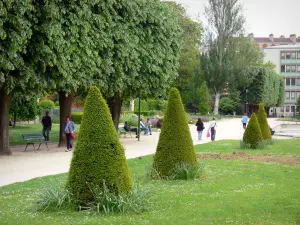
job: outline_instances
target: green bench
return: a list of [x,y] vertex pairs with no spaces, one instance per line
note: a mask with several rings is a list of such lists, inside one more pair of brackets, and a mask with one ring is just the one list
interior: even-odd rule
[[124,127],[119,127],[118,130],[119,135],[121,136],[123,134],[125,138],[128,133],[130,136],[131,138],[132,136],[131,132],[125,130]]
[[43,135],[41,134],[23,134],[22,137],[23,135],[23,140],[26,141],[26,147],[24,151],[26,151],[28,146],[32,144],[35,151],[35,144],[39,144],[37,151],[38,149],[39,151],[39,149],[41,145],[41,144],[45,144],[47,146],[47,150],[49,150],[48,145],[47,143],[50,141],[45,141]]

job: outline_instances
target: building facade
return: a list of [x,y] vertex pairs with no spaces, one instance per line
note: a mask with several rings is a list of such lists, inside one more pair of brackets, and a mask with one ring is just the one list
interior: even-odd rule
[[264,62],[272,62],[276,67],[276,72],[280,74],[284,78],[285,82],[285,97],[284,106],[271,108],[269,113],[274,116],[282,116],[286,117],[295,116],[297,113],[297,105],[296,107],[297,98],[300,97],[300,45],[295,44],[293,45],[281,45],[265,47],[263,50],[265,54]]
[[287,38],[283,35],[282,35],[279,37],[274,37],[273,33],[268,36],[270,37],[255,37],[252,33],[248,35],[255,44],[262,49],[263,49],[267,48],[271,46],[290,45],[300,45],[300,37],[297,37],[296,34],[292,34],[288,37]]

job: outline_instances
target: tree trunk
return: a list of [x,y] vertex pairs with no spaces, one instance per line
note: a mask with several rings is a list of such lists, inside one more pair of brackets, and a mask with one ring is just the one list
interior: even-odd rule
[[214,115],[218,115],[219,113],[219,106],[220,98],[220,94],[218,91],[215,95],[214,109],[213,113]]
[[134,99],[132,99],[131,98],[130,103],[129,111],[134,111]]
[[14,118],[13,124],[13,128],[17,127],[16,126],[17,115],[18,114],[14,113],[14,117],[13,120]]
[[9,109],[11,97],[4,89],[0,89],[0,155],[10,155],[12,154],[10,150],[9,143]]
[[74,92],[72,92],[69,94],[63,91],[61,91],[60,93],[59,91],[59,96],[60,114],[60,127],[59,138],[59,142],[58,147],[65,147],[66,145],[66,139],[64,131],[64,125],[65,119],[67,116],[71,116],[72,102],[73,104],[74,96]]
[[119,121],[121,112],[122,102],[121,97],[117,94],[113,97],[108,99],[107,102],[108,106],[109,106],[112,117],[112,119],[114,123],[116,130],[118,130]]

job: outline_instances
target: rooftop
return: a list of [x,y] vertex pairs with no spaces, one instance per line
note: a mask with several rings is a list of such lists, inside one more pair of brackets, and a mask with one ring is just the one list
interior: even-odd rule
[[285,45],[271,46],[264,48],[267,49],[298,49],[296,50],[300,49],[300,44],[296,44],[298,45]]

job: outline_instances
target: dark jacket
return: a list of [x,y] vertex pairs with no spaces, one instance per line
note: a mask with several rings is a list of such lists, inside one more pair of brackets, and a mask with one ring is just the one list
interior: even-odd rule
[[200,122],[196,121],[198,122],[195,124],[197,127],[197,131],[203,131],[204,129],[204,125],[202,121]]
[[52,124],[52,120],[50,116],[44,116],[42,119],[42,123],[43,127],[48,128],[50,128],[51,130]]

